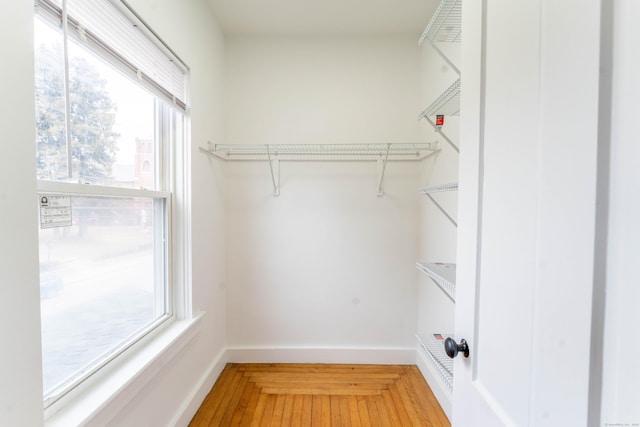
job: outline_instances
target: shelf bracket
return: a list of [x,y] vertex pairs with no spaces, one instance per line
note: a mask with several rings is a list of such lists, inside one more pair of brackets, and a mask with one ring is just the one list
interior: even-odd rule
[[441,131],[440,127],[435,124],[431,119],[431,118],[424,114],[423,118],[428,121],[434,129],[434,131],[440,135],[458,154],[459,152],[459,148]]
[[273,187],[273,196],[280,196],[280,161],[276,158],[272,158],[270,150],[268,145],[266,145],[268,159],[272,181]]
[[457,227],[457,223],[446,211],[435,199],[431,194],[426,193],[426,195],[443,214],[450,222],[452,222],[455,227]]
[[457,74],[459,76],[461,75],[460,71],[446,55],[439,49],[431,39],[427,38],[426,39],[430,45],[439,55],[445,62],[448,66],[452,68]]
[[391,144],[387,144],[387,150],[384,159],[381,158],[377,160],[377,169],[378,185],[378,189],[377,196],[381,198],[384,194],[383,184],[384,182],[384,177],[388,160],[389,153]]

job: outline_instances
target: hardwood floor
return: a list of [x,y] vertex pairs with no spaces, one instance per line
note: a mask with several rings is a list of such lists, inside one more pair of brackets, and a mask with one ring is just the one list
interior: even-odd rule
[[311,364],[228,364],[223,371],[191,422],[191,427],[212,426],[361,426],[391,426],[395,427],[414,426],[451,426],[416,365],[333,365]]

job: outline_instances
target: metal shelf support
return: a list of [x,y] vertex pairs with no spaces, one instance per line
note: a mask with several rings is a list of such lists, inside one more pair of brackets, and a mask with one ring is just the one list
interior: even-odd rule
[[455,227],[457,227],[457,223],[446,211],[435,199],[431,194],[425,194],[441,212]]
[[448,66],[452,68],[457,74],[460,77],[461,73],[457,66],[441,51],[431,39],[427,39],[430,45],[438,54],[445,62]]
[[266,147],[268,159],[273,186],[273,196],[280,196],[280,163],[278,159],[273,159],[270,152],[268,144]]
[[377,159],[378,169],[378,191],[377,196],[381,198],[384,194],[383,186],[385,173],[391,144],[389,144],[385,155],[384,159]]
[[426,195],[443,214],[453,225],[457,227],[457,223],[446,211],[435,199],[432,195],[434,193],[439,192],[454,191],[458,189],[458,185],[457,181],[452,183],[443,184],[436,186],[427,188],[423,188],[419,190],[419,192]]

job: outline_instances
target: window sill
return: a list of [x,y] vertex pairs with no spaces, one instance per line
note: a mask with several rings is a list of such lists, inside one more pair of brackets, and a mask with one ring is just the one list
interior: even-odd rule
[[133,351],[126,359],[109,369],[102,377],[91,382],[81,393],[65,401],[58,402],[45,411],[45,427],[65,427],[85,424],[96,418],[107,405],[111,405],[115,409],[121,408],[130,403],[137,393],[186,345],[195,337],[200,328],[201,320],[206,313],[202,312],[190,319],[173,322],[141,348]]

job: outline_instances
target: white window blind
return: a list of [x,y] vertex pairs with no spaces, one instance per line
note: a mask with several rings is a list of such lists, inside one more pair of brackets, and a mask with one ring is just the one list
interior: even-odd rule
[[187,82],[188,68],[122,0],[36,0],[36,12],[44,16],[64,30],[64,19],[67,18],[67,36],[72,37],[103,56],[122,71],[138,81],[160,96],[176,105],[179,109],[186,111],[188,103],[187,90]]

